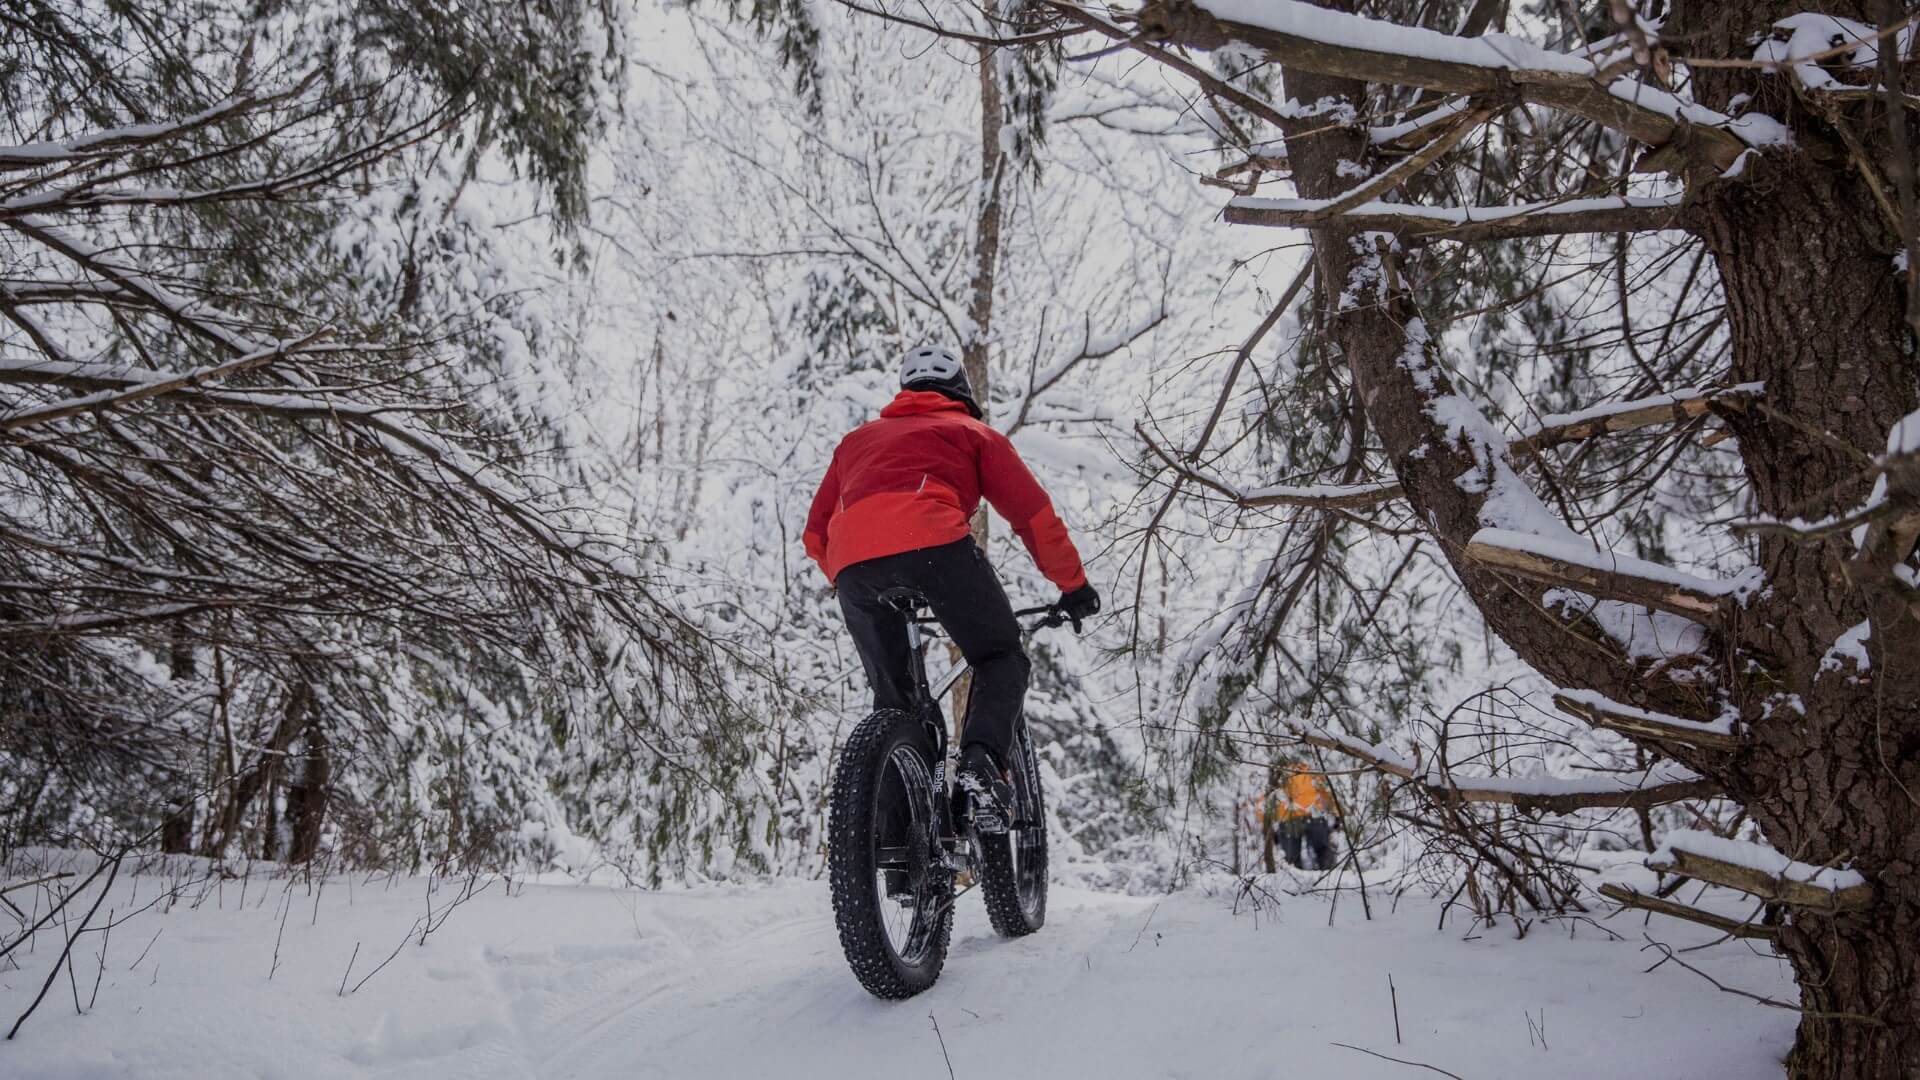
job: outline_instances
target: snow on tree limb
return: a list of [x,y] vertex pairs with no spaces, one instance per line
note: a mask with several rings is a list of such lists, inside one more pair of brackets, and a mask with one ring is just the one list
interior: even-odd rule
[[1463,777],[1433,769],[1421,770],[1417,762],[1391,749],[1316,727],[1295,728],[1304,743],[1360,760],[1376,770],[1420,784],[1436,801],[1510,805],[1525,813],[1567,814],[1586,809],[1647,808],[1692,799],[1712,798],[1721,793],[1717,783],[1675,766],[1657,766],[1636,779],[1625,776],[1599,776],[1590,778],[1534,777]]
[[1469,242],[1572,234],[1653,231],[1688,228],[1691,215],[1678,198],[1611,197],[1501,206],[1447,208],[1375,201],[1361,202],[1331,214],[1337,200],[1321,200],[1242,197],[1230,201],[1223,216],[1228,223],[1297,228],[1344,228],[1392,233],[1401,237]]
[[1704,748],[1729,751],[1740,748],[1741,740],[1733,732],[1730,719],[1724,718],[1709,721],[1689,719],[1623,704],[1591,691],[1563,690],[1554,694],[1553,701],[1558,709],[1595,727],[1616,731],[1624,735],[1692,745]]
[[1182,463],[1157,443],[1138,423],[1135,432],[1169,470],[1223,496],[1237,505],[1248,508],[1291,506],[1321,509],[1361,509],[1378,505],[1401,497],[1403,493],[1397,480],[1365,484],[1293,485],[1276,485],[1248,491],[1242,491],[1216,478]]
[[1683,99],[1670,92],[1620,75],[1623,57],[1583,58],[1543,49],[1504,35],[1464,38],[1328,10],[1294,0],[1153,0],[1139,11],[1140,27],[1149,38],[1209,50],[1238,41],[1264,50],[1283,66],[1366,82],[1385,82],[1462,94],[1510,94],[1527,103],[1567,111],[1623,133],[1648,146],[1670,148],[1717,171],[1727,170],[1748,147],[1778,144],[1784,133],[1765,117],[1735,119]]
[[1650,397],[1606,404],[1568,414],[1542,416],[1540,426],[1510,443],[1509,450],[1515,453],[1533,453],[1553,446],[1670,423],[1681,423],[1720,411],[1744,411],[1748,402],[1763,392],[1764,384],[1750,383],[1717,390],[1681,389]]
[[243,372],[259,369],[291,354],[302,351],[331,332],[325,328],[291,341],[277,343],[266,349],[247,354],[223,364],[149,380],[127,388],[99,393],[13,414],[0,419],[0,433],[11,433],[25,428],[91,412],[124,407],[133,403],[203,386]]
[[1733,840],[1694,830],[1679,830],[1668,835],[1666,843],[1646,859],[1647,867],[1743,891],[1765,900],[1827,911],[1861,910],[1874,904],[1874,888],[1860,872],[1801,862],[1763,844]]
[[1511,529],[1485,528],[1476,533],[1466,546],[1466,555],[1487,567],[1601,597],[1633,603],[1694,619],[1709,620],[1718,618],[1725,606],[1741,593],[1746,584],[1698,577],[1641,559]]

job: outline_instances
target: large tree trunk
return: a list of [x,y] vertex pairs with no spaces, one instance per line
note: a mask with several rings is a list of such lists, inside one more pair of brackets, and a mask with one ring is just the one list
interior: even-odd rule
[[[1849,862],[1875,883],[1875,907],[1838,916],[1795,910],[1778,942],[1795,969],[1805,1011],[1789,1067],[1796,1078],[1909,1076],[1920,1067],[1920,623],[1881,575],[1858,572],[1852,539],[1845,533],[1814,543],[1763,537],[1757,554],[1773,591],[1752,605],[1733,644],[1731,696],[1750,726],[1751,747],[1724,775],[1774,848],[1810,863]],[[1725,286],[1734,380],[1765,381],[1764,408],[1732,419],[1757,511],[1778,518],[1819,519],[1861,505],[1873,484],[1867,458],[1883,451],[1889,426],[1916,407],[1916,372],[1902,289],[1891,269],[1900,242],[1840,134],[1844,125],[1879,163],[1886,163],[1887,117],[1880,102],[1823,112],[1794,97],[1788,79],[1733,68],[1697,72],[1697,92],[1708,105],[1724,109],[1737,93],[1794,128],[1798,152],[1763,158],[1750,184],[1708,189],[1701,229]],[[1807,6],[1870,22],[1868,4],[1808,5],[1805,0],[1694,2],[1677,9],[1670,33],[1709,55],[1744,56],[1754,33]],[[1839,636],[1865,621],[1870,670],[1826,659]]]
[[[1004,123],[1004,97],[1000,83],[997,49],[983,45],[976,49],[980,95],[980,186],[973,247],[974,264],[968,313],[971,325],[965,328],[968,337],[962,342],[962,361],[975,397],[984,412],[991,409],[990,337],[1002,230],[1002,182],[1007,158],[1001,142]],[[957,745],[961,738],[972,682],[970,673],[956,683],[949,697]],[[973,540],[983,551],[988,548],[990,519],[984,504],[976,510],[971,522]],[[963,659],[957,646],[948,644],[949,659],[956,664]],[[986,5],[990,15],[997,10],[997,4]]]
[[[1796,1079],[1909,1076],[1920,1063],[1920,623],[1888,582],[1864,573],[1846,533],[1815,544],[1767,538],[1757,552],[1772,590],[1718,631],[1713,657],[1686,683],[1643,680],[1639,669],[1574,621],[1547,616],[1539,593],[1465,557],[1464,543],[1481,525],[1487,490],[1462,478],[1498,483],[1502,472],[1438,423],[1428,406],[1454,390],[1432,351],[1409,332],[1419,317],[1400,274],[1401,257],[1362,235],[1325,228],[1315,231],[1315,256],[1329,332],[1346,355],[1356,386],[1412,505],[1438,536],[1487,623],[1535,667],[1563,686],[1595,688],[1621,700],[1711,715],[1729,701],[1748,724],[1750,745],[1732,757],[1658,746],[1721,783],[1747,806],[1771,846],[1805,862],[1851,864],[1876,886],[1875,906],[1846,914],[1787,911],[1778,946],[1793,964],[1805,1009],[1789,1068]],[[1700,75],[1700,94],[1716,108],[1743,91],[1794,128],[1797,146],[1754,162],[1747,183],[1707,188],[1700,227],[1725,283],[1734,381],[1765,381],[1764,406],[1732,421],[1760,514],[1814,519],[1860,505],[1874,481],[1867,458],[1882,451],[1890,424],[1915,407],[1916,372],[1901,288],[1890,268],[1898,240],[1831,124],[1795,101],[1782,78],[1734,68]],[[1677,15],[1667,34],[1696,55],[1749,56],[1754,34],[1805,3],[1696,2]],[[1294,179],[1303,197],[1332,199],[1352,185],[1339,166],[1373,157],[1362,131],[1301,119],[1288,141]],[[1346,101],[1364,113],[1364,83],[1289,69],[1286,96],[1295,101]],[[1825,662],[1837,638],[1866,620],[1871,670]],[[1886,123],[1876,104],[1849,119],[1877,146],[1869,125]],[[1881,551],[1881,568],[1907,554]]]

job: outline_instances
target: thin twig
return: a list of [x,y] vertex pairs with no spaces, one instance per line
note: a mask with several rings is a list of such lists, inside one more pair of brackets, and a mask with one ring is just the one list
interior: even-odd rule
[[948,1068],[950,1080],[954,1078],[955,1074],[951,1060],[944,1042],[944,1038],[938,1026],[937,1020],[931,1010],[928,1015],[936,1034],[942,1052],[943,1058]]
[[1457,1080],[1466,1080],[1457,1074],[1429,1064],[1392,1057],[1366,1048],[1338,1042],[1333,1042],[1332,1045],[1360,1052],[1395,1063],[1426,1069]]

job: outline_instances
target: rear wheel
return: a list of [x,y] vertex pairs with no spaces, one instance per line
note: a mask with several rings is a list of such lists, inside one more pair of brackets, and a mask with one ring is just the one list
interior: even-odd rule
[[829,872],[836,923],[844,953],[857,979],[874,995],[884,998],[907,998],[934,984],[943,965],[951,933],[953,875],[941,860],[934,809],[932,746],[920,722],[905,711],[883,710],[871,715],[855,729],[842,751],[831,806],[829,826]]
[[980,881],[990,921],[996,932],[1005,937],[1021,937],[1039,930],[1045,921],[1047,884],[1047,839],[1044,801],[1037,758],[1025,723],[1017,726],[1015,741],[1010,753],[1010,778],[1015,797],[1013,827],[1006,833],[977,835],[980,851]]

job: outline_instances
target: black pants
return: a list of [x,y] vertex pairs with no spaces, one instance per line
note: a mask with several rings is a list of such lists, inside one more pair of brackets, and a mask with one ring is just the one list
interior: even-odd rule
[[842,612],[873,689],[875,708],[910,708],[913,692],[905,616],[880,601],[881,592],[895,588],[914,588],[927,598],[938,621],[974,670],[962,736],[963,743],[983,742],[1006,763],[1028,683],[1030,664],[1022,648],[1020,629],[1005,592],[986,557],[969,537],[952,543],[869,560],[844,567],[836,581]]
[[1303,848],[1312,853],[1316,870],[1332,869],[1333,857],[1330,822],[1325,817],[1312,817],[1286,819],[1279,824],[1276,831],[1287,863],[1296,868],[1303,868]]

